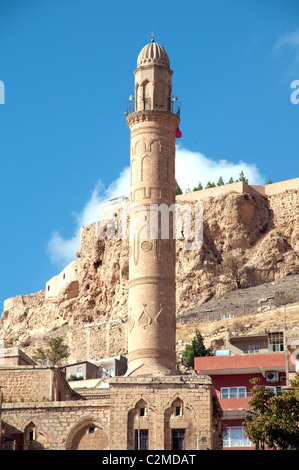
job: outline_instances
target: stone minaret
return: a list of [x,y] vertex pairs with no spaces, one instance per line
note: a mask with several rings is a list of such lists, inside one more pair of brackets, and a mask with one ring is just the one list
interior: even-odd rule
[[128,342],[128,369],[127,376],[149,375],[160,376],[176,374],[175,336],[176,326],[175,287],[175,241],[172,230],[174,221],[170,210],[168,231],[166,222],[159,210],[161,203],[166,210],[175,203],[175,133],[179,123],[179,116],[172,112],[172,73],[167,52],[152,39],[151,43],[145,46],[139,53],[135,75],[134,111],[127,116],[127,123],[131,132],[131,171],[130,214],[129,301]]

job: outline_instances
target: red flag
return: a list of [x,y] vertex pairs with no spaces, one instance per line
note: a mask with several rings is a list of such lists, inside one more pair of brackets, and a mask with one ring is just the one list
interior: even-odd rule
[[175,133],[175,137],[178,138],[180,138],[182,136],[182,132],[180,130],[178,126]]

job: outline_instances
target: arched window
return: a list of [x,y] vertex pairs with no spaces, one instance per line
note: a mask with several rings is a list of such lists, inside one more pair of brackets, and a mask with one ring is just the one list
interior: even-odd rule
[[144,156],[141,163],[141,181],[150,180],[152,179],[152,158],[149,156]]
[[150,84],[148,80],[146,80],[143,84],[143,95],[142,97],[143,101],[143,105],[142,109],[145,110],[149,110],[151,109],[151,105],[150,88]]
[[155,108],[164,108],[164,85],[162,81],[161,80],[157,80],[159,81],[155,82]]

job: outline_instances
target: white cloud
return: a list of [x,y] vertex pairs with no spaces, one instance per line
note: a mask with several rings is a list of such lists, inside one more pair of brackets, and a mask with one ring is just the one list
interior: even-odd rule
[[53,263],[62,268],[71,261],[76,258],[76,253],[80,247],[80,230],[81,226],[87,226],[94,222],[101,220],[101,215],[102,207],[107,205],[107,199],[114,197],[123,195],[127,196],[129,193],[129,187],[130,169],[126,167],[120,174],[118,178],[114,181],[106,189],[100,179],[96,184],[94,189],[91,194],[90,198],[79,214],[74,212],[72,214],[76,221],[76,227],[73,236],[68,239],[63,238],[58,231],[54,231],[48,244],[47,249]]
[[[68,239],[63,238],[58,231],[54,232],[48,244],[48,252],[53,262],[62,268],[66,266],[71,260],[75,259],[75,255],[80,247],[80,227],[88,225],[101,219],[101,215],[102,207],[107,205],[107,199],[113,197],[124,195],[129,196],[130,174],[130,170],[127,166],[120,174],[118,178],[114,181],[106,188],[100,180],[96,184],[87,203],[79,213],[72,213],[76,221],[76,227],[73,236]],[[225,183],[228,182],[231,176],[236,180],[240,173],[243,169],[245,175],[248,179],[250,184],[266,184],[257,167],[253,164],[249,164],[241,161],[237,163],[230,162],[224,159],[217,160],[213,160],[198,152],[193,152],[178,146],[176,152],[176,177],[179,184],[183,191],[189,188],[192,190],[200,181],[204,188],[208,181],[214,181],[216,185],[219,178],[221,175]]]
[[213,160],[198,152],[193,152],[178,146],[176,153],[176,179],[183,192],[190,187],[191,191],[200,182],[204,188],[209,181],[214,182],[216,185],[221,175],[226,184],[232,176],[235,181],[239,176],[240,172],[243,171],[250,184],[256,185],[261,184],[265,184],[264,178],[263,178],[255,164],[250,164],[240,161],[236,163],[230,162],[224,159],[217,160]]
[[276,42],[273,49],[274,53],[281,53],[287,48],[293,52],[294,56],[289,68],[289,74],[299,73],[299,29],[290,33],[285,34],[280,36]]

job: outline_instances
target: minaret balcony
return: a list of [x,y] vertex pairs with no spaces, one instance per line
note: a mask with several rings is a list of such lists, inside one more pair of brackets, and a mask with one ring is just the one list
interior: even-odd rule
[[169,112],[176,115],[180,118],[180,102],[175,99],[168,103],[167,108],[168,109],[163,109],[163,107],[160,107],[156,106],[152,107],[151,100],[149,99],[144,99],[143,102],[143,109],[141,109],[135,110],[136,106],[134,98],[131,98],[127,105],[127,108],[125,114],[127,116],[136,112],[152,111]]

